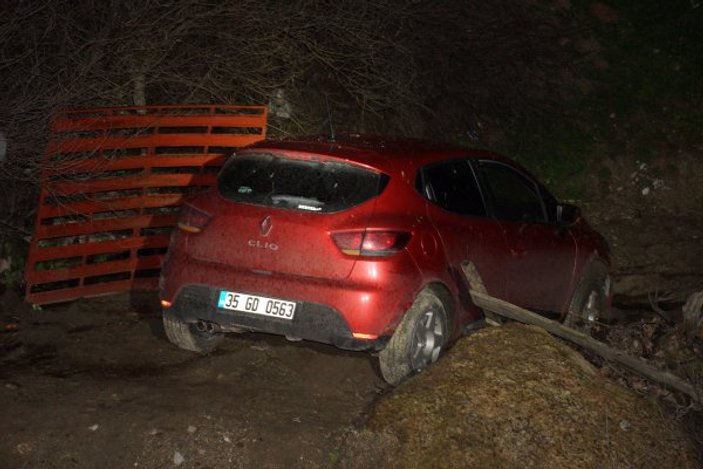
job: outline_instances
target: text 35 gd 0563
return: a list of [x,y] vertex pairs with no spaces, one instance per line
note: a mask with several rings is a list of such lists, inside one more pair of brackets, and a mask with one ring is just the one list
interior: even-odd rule
[[221,291],[218,300],[218,308],[231,310],[278,318],[290,320],[293,319],[296,307],[295,302],[273,298],[228,291]]

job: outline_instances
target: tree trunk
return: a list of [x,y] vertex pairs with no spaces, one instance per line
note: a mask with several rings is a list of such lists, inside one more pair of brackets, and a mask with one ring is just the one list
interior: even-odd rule
[[136,106],[146,106],[145,86],[146,88],[146,76],[144,68],[141,68],[135,72],[133,79],[134,86],[133,103]]

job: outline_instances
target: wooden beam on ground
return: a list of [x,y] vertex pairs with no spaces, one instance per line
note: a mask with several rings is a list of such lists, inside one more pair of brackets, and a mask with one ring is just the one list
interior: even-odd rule
[[688,395],[697,401],[701,402],[701,393],[693,385],[670,373],[658,369],[641,359],[627,354],[611,347],[581,332],[500,299],[490,296],[487,292],[472,262],[466,262],[462,264],[462,269],[471,287],[470,294],[475,305],[483,309],[485,313],[500,316],[527,324],[538,326],[556,336],[574,343],[595,353],[607,360],[613,361],[634,372],[646,378]]
[[[472,262],[463,262],[461,266],[465,277],[468,281],[470,286],[470,293],[476,292],[484,294],[488,293],[476,268]],[[490,311],[484,309],[485,323],[494,326],[498,326],[502,324],[500,316],[494,314]]]

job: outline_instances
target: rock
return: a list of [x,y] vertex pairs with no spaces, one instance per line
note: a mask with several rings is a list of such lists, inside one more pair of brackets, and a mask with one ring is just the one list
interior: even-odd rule
[[185,460],[184,456],[178,451],[175,451],[175,452],[173,456],[173,462],[175,466],[180,466]]
[[21,443],[15,446],[15,448],[18,454],[23,455],[23,456],[32,453],[33,449],[33,446],[29,443]]

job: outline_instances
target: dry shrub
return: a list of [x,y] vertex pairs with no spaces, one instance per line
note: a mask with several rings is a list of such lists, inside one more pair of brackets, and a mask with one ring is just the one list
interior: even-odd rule
[[238,103],[266,103],[277,88],[284,88],[293,103],[293,120],[271,123],[271,134],[327,131],[330,111],[336,129],[427,135],[437,138],[455,138],[456,132],[475,131],[496,116],[530,116],[555,106],[567,88],[573,54],[563,36],[571,33],[567,12],[545,8],[550,2],[523,3],[506,0],[483,2],[384,0],[372,2],[342,2],[326,0],[240,1],[43,0],[17,3],[0,18],[0,128],[8,137],[9,158],[0,171],[6,201],[0,209],[0,220],[17,227],[27,227],[35,199],[38,157],[45,145],[50,115],[56,109],[141,104]]

